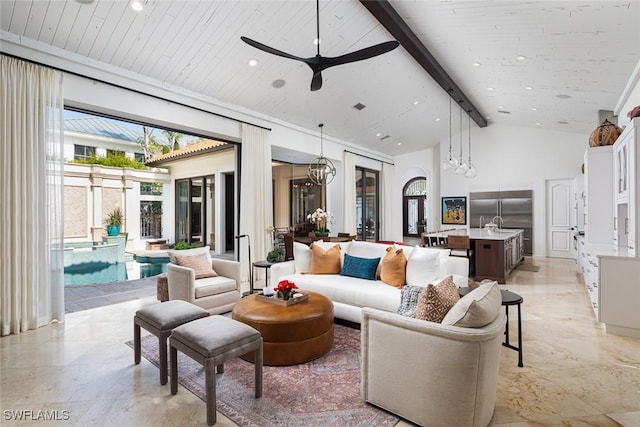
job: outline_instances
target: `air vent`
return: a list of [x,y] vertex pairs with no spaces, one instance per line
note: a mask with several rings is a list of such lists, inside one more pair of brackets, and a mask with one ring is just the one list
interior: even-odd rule
[[357,103],[352,107],[360,111],[364,109],[365,108],[367,107],[365,105],[361,103]]
[[383,141],[391,137],[389,136],[391,135],[386,135],[382,137],[381,136],[380,141]]
[[498,110],[498,113],[507,114],[511,114],[511,112],[510,111],[502,110]]

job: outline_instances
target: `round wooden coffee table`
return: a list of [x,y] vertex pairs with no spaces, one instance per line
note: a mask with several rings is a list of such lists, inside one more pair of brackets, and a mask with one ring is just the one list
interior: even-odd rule
[[[290,365],[302,363],[315,359],[325,354],[332,348],[334,336],[334,328],[333,303],[325,297],[317,293],[311,292],[304,292],[310,296],[308,300],[289,306],[282,306],[258,299],[256,295],[250,295],[237,302],[232,311],[232,318],[251,326],[260,332],[263,338],[263,365]],[[244,360],[253,361],[253,353],[241,356]]]

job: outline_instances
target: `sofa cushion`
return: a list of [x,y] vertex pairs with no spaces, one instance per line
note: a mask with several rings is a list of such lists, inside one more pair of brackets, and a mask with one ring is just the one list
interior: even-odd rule
[[439,263],[436,275],[438,279],[446,276],[448,272],[447,270],[449,257],[451,250],[443,248],[439,248],[423,247],[419,245],[411,246],[403,246],[395,244],[394,249],[402,248],[408,260],[416,249],[418,250],[417,254],[436,253],[439,255]]
[[440,254],[435,251],[422,251],[421,248],[415,248],[412,252],[407,261],[406,272],[406,285],[425,286],[440,277],[438,274],[440,266]]
[[402,287],[401,294],[401,298],[400,305],[397,310],[398,314],[409,317],[415,317],[416,313],[419,295],[425,288],[424,286],[417,286],[407,285]]
[[212,263],[210,257],[204,253],[200,253],[195,255],[175,255],[176,264],[185,267],[193,269],[195,273],[195,278],[198,279],[218,276],[212,267]]
[[380,279],[385,283],[400,288],[406,283],[406,271],[407,259],[402,248],[396,250],[392,247],[386,249],[387,253],[381,262],[380,275]]
[[[341,266],[343,266],[344,260],[344,255],[349,252],[350,242],[340,242],[340,260]],[[319,240],[312,243],[321,247],[326,251],[328,250],[337,244],[339,244],[335,242],[326,242]]]
[[344,254],[344,262],[341,270],[340,275],[360,278],[370,280],[376,280],[376,271],[381,258],[363,258],[352,256],[348,254]]
[[499,314],[502,300],[500,290],[497,282],[493,281],[492,282],[484,283],[460,299],[443,318],[442,323],[448,325],[473,328],[477,328],[485,326],[494,321]]
[[176,260],[176,256],[189,256],[198,255],[203,253],[206,254],[209,259],[209,263],[211,263],[210,250],[210,246],[206,246],[202,247],[183,250],[167,250],[167,254],[170,258],[170,262],[174,264],[178,264]]
[[319,245],[312,243],[310,247],[311,253],[311,263],[309,272],[312,274],[339,274],[341,270],[340,261],[340,245],[335,245],[326,251]]
[[195,299],[224,293],[237,290],[237,285],[235,280],[233,279],[221,276],[214,277],[204,278],[195,282]]
[[448,312],[460,298],[457,288],[453,280],[452,276],[449,276],[436,285],[428,284],[418,297],[418,304],[416,312],[416,318],[433,322],[440,323]]
[[311,259],[311,251],[308,245],[297,242],[294,241],[293,246],[295,273],[307,273],[310,271]]

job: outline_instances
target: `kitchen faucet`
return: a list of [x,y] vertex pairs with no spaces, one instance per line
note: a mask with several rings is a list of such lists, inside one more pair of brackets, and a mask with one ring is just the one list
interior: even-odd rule
[[503,218],[501,216],[497,215],[498,216],[493,217],[492,222],[493,223],[497,225],[497,224],[496,220],[499,219],[500,221],[500,225],[499,229],[502,229],[503,227]]

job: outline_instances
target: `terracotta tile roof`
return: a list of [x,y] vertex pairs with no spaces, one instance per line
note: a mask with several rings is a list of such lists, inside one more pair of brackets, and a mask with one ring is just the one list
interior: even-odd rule
[[177,150],[151,158],[146,162],[147,165],[156,166],[168,161],[176,160],[181,158],[188,157],[199,154],[202,154],[213,151],[218,151],[222,147],[229,145],[227,142],[206,139],[196,143],[188,145],[178,150]]

